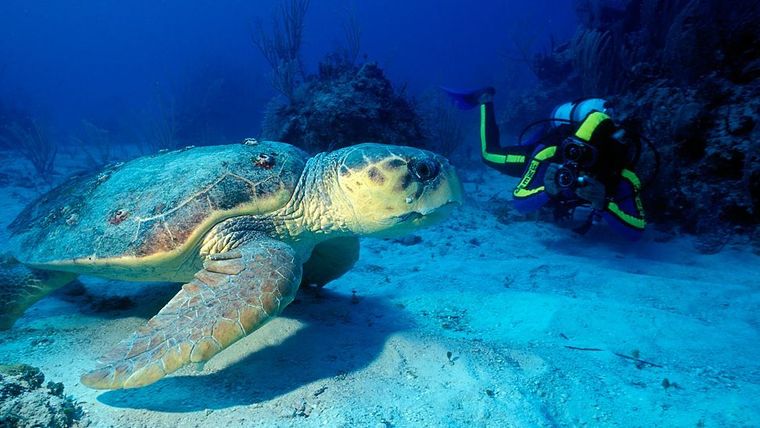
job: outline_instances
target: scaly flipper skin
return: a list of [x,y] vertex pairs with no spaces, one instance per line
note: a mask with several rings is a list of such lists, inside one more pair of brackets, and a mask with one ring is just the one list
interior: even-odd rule
[[204,263],[204,267],[155,317],[99,360],[100,366],[80,378],[83,384],[94,389],[113,389],[141,387],[152,383],[192,362],[205,362],[236,341],[249,334],[280,313],[294,298],[301,278],[301,266],[291,246],[268,238],[257,238],[242,245],[234,250],[209,256]]
[[30,268],[18,262],[14,259],[0,256],[0,330],[5,330],[11,328],[17,319],[22,316],[25,310],[39,300],[53,291],[73,281],[77,275],[71,273],[39,270]]

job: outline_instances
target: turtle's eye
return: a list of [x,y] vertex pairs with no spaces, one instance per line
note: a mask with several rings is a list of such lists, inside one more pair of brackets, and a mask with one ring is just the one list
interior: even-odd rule
[[436,177],[440,171],[439,164],[429,159],[415,160],[414,159],[409,162],[409,169],[413,172],[416,177],[422,181],[427,181],[432,179]]

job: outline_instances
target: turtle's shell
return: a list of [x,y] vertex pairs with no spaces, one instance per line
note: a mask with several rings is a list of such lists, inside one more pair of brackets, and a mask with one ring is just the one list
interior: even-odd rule
[[307,157],[304,152],[291,145],[273,142],[191,148],[139,158],[123,164],[113,166],[93,175],[72,178],[41,197],[26,208],[9,227],[15,256],[22,262],[38,266],[61,266],[68,270],[76,270],[72,266],[102,265],[139,265],[142,261],[151,259],[158,265],[170,252],[181,258],[182,254],[196,248],[200,239],[214,224],[236,215],[269,213],[287,203],[303,170]]

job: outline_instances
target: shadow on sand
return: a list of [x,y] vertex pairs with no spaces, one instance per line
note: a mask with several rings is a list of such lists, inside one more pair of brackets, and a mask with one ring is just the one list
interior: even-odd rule
[[181,288],[182,283],[137,282],[133,283],[97,278],[88,278],[86,286],[78,279],[51,294],[54,297],[76,306],[78,313],[103,319],[114,319],[126,317],[138,317],[148,319],[155,315]]
[[187,412],[208,409],[219,409],[267,401],[292,391],[306,384],[326,378],[340,378],[367,366],[379,356],[388,337],[394,333],[411,327],[412,321],[405,315],[404,311],[379,298],[365,297],[357,301],[353,297],[322,290],[318,294],[302,290],[296,301],[285,310],[284,317],[300,320],[305,326],[277,346],[270,346],[249,355],[229,366],[216,372],[208,374],[169,376],[156,383],[143,388],[105,392],[98,397],[99,401],[112,407],[143,409],[167,412]]
[[538,240],[543,246],[555,252],[565,255],[596,257],[603,254],[612,258],[633,257],[637,259],[673,262],[683,262],[683,254],[673,251],[673,246],[664,246],[654,241],[649,233],[641,241],[631,241],[604,225],[599,225],[591,228],[586,234],[582,235],[565,228],[557,228],[557,234],[549,238],[543,237]]

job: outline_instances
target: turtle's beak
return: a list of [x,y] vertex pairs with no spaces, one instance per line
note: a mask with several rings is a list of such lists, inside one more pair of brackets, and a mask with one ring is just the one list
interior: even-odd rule
[[425,183],[419,197],[413,201],[409,201],[412,206],[409,212],[396,217],[399,223],[409,222],[416,227],[422,227],[437,223],[448,217],[452,210],[463,203],[463,191],[461,183],[455,170],[444,157],[436,156],[437,160],[440,164],[440,171],[435,179]]
[[409,222],[416,227],[424,227],[438,223],[447,218],[453,210],[461,204],[457,202],[450,202],[441,206],[440,206],[425,213],[411,212],[399,217],[399,222]]

